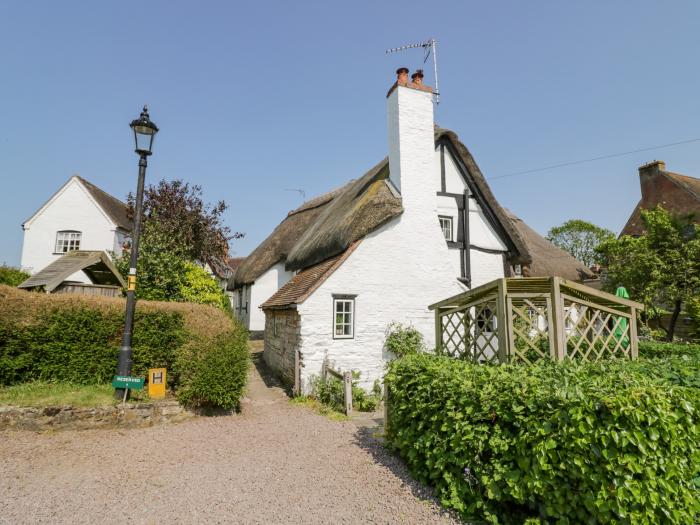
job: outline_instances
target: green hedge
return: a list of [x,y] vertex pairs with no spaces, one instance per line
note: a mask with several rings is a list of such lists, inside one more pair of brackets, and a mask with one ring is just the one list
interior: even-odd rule
[[685,355],[700,359],[700,343],[677,343],[654,341],[639,341],[639,357],[654,358],[654,357],[663,358],[674,356]]
[[[119,299],[89,298],[79,296],[38,294],[0,286],[0,385],[9,385],[36,380],[94,384],[110,382],[116,370],[118,350],[124,323],[124,301]],[[218,308],[184,303],[160,303],[138,301],[132,341],[133,355],[132,375],[146,377],[148,368],[168,367],[168,386],[185,405],[236,408],[244,386],[249,362],[247,331]],[[213,362],[222,365],[219,374],[205,372]]]
[[546,361],[532,366],[482,366],[421,353],[391,362],[386,379],[390,394],[387,437],[417,478],[434,486],[444,505],[455,509],[465,518],[487,519],[490,523],[555,523],[559,524],[602,523],[665,523],[692,524],[698,518],[700,489],[700,389],[678,386],[665,374],[663,361],[554,364]]
[[180,354],[177,360],[177,367],[181,376],[181,384],[177,394],[178,400],[186,406],[215,407],[226,409],[239,408],[245,385],[249,364],[248,335],[243,329],[227,334],[223,334],[206,344],[191,346],[189,350]]

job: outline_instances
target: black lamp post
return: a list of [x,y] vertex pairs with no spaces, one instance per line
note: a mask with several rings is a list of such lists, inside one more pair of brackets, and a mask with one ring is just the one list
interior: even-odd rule
[[[138,119],[132,121],[130,125],[134,133],[135,141],[135,151],[139,156],[139,168],[132,239],[128,280],[126,310],[124,331],[118,357],[117,375],[127,376],[131,373],[132,357],[131,342],[135,307],[136,271],[141,223],[143,197],[147,159],[152,153],[152,146],[155,135],[158,131],[158,127],[150,120],[147,107],[145,105]],[[122,399],[126,393],[124,389],[116,389],[115,397]]]

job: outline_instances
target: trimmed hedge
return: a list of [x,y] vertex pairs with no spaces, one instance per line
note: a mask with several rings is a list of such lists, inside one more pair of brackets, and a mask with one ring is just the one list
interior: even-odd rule
[[662,360],[558,364],[546,361],[529,367],[509,365],[493,366],[476,365],[444,357],[420,354],[392,361],[386,379],[390,397],[387,437],[417,478],[434,486],[444,505],[457,510],[465,518],[487,519],[490,523],[554,523],[561,524],[598,523],[694,523],[700,511],[700,389],[678,386],[668,372],[679,364],[666,366]]
[[674,356],[686,355],[700,359],[700,343],[676,343],[656,341],[639,341],[638,345],[639,349],[639,356],[647,358],[664,358]]
[[[51,295],[32,293],[0,285],[0,385],[8,385],[35,380],[96,384],[109,382],[115,373],[124,320],[124,300],[63,294]],[[238,407],[249,363],[247,331],[220,309],[204,305],[139,301],[137,305],[132,343],[133,353],[132,374],[145,377],[148,368],[168,367],[168,385],[187,406],[213,406],[231,408]],[[202,374],[206,364],[217,361],[225,367],[218,376]],[[197,396],[189,394],[195,388]]]

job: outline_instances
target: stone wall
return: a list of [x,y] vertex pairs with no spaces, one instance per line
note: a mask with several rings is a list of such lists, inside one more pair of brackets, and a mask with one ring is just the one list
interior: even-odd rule
[[184,421],[195,416],[194,412],[186,409],[175,401],[164,401],[155,403],[145,403],[83,408],[78,408],[70,406],[30,407],[0,406],[0,430],[10,429],[39,431],[54,430],[76,430],[120,427],[127,428],[146,427],[159,424]]
[[295,381],[295,353],[298,348],[300,331],[300,318],[296,310],[291,308],[282,310],[266,310],[264,353],[264,359],[269,368],[282,379],[285,384],[293,386]]

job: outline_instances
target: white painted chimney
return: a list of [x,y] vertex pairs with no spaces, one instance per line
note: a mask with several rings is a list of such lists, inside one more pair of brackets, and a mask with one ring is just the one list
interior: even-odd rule
[[387,95],[388,135],[390,180],[401,194],[405,215],[423,215],[427,212],[436,218],[436,203],[433,172],[435,164],[435,156],[432,88],[422,84],[422,72],[418,71],[413,76],[413,82],[408,81],[408,68],[400,68],[397,72],[397,80]]

